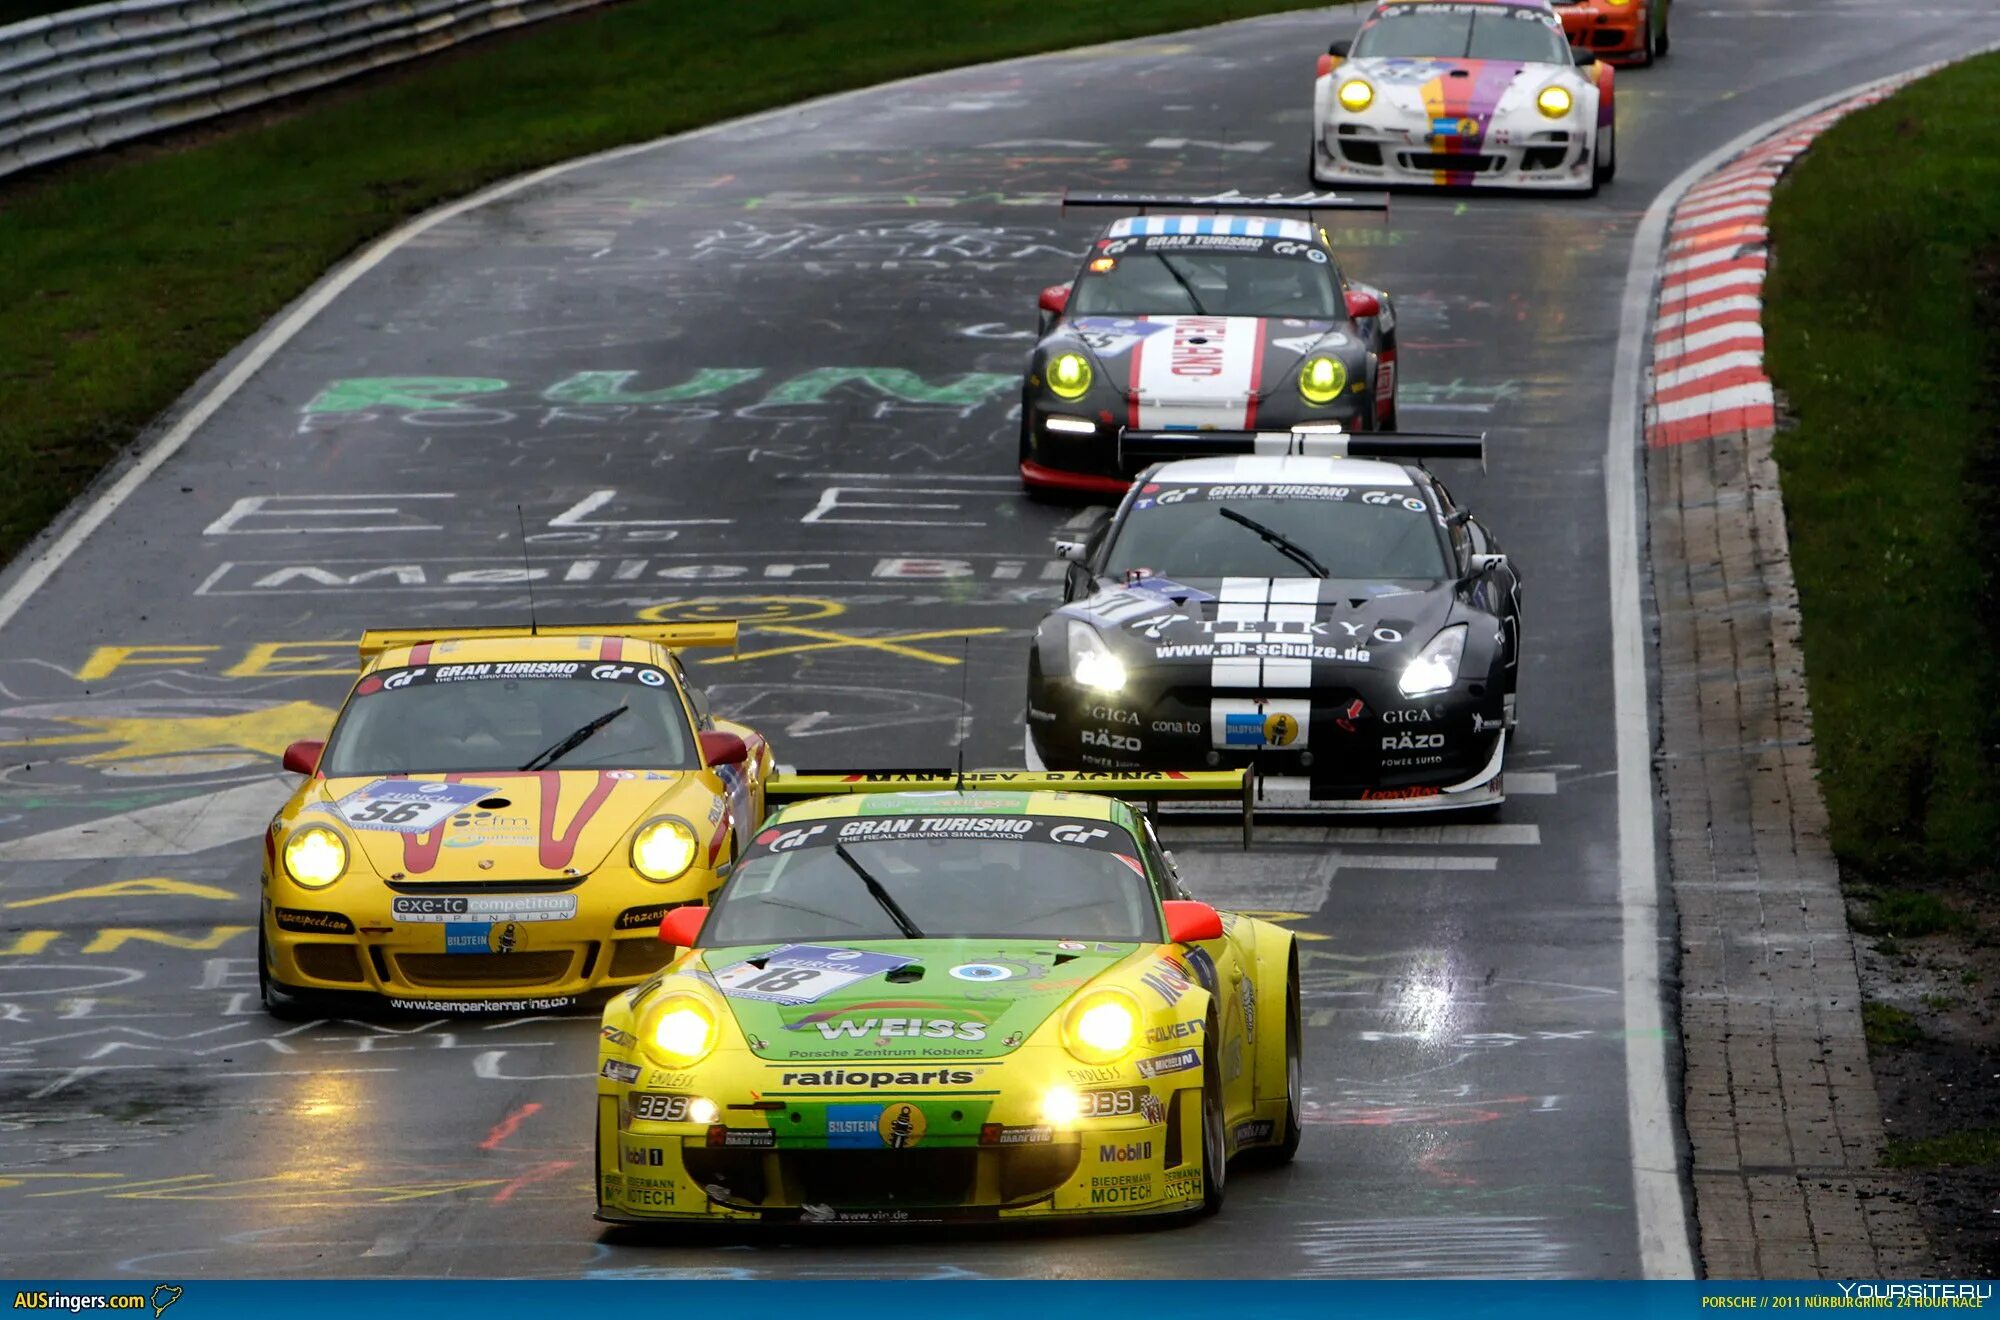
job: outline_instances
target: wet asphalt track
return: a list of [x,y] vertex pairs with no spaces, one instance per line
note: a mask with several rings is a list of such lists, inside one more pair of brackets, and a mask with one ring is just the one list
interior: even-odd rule
[[[524,620],[515,503],[523,505],[545,621],[730,613],[757,620],[738,659],[695,664],[718,708],[757,723],[800,765],[943,763],[962,733],[973,764],[1017,764],[1026,634],[1056,594],[1045,546],[1069,513],[1025,503],[1013,481],[1016,385],[1040,286],[1066,279],[1096,220],[1058,218],[1051,196],[1064,187],[1301,189],[1314,51],[1353,26],[1353,11],[1300,15],[937,77],[594,164],[438,225],[373,269],[289,344],[111,519],[0,633],[0,1273],[164,1277],[311,1275],[712,1276],[1630,1275],[1640,1272],[1627,1135],[1602,460],[1620,292],[1635,222],[1667,179],[1733,135],[1826,93],[2000,37],[1989,0],[1679,3],[1670,60],[1619,76],[1621,178],[1597,199],[1409,198],[1336,234],[1355,275],[1393,290],[1402,316],[1404,427],[1488,430],[1493,470],[1449,477],[1525,568],[1527,650],[1512,799],[1498,824],[1273,828],[1253,859],[1177,831],[1206,897],[1283,918],[1306,934],[1308,1135],[1296,1166],[1238,1177],[1221,1218],[1172,1232],[785,1243],[610,1244],[589,1217],[591,1024],[583,1019],[274,1025],[254,1005],[255,832],[275,795],[282,745],[325,727],[363,625]],[[970,636],[970,719],[961,723],[956,658]]]

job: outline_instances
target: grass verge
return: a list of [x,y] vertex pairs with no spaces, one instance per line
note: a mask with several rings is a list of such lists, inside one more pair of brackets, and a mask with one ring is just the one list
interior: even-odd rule
[[1915,1044],[1928,1038],[1915,1016],[1904,1010],[1880,1003],[1865,1003],[1862,1010],[1865,1037],[1869,1045],[1877,1049]]
[[[698,23],[678,0],[631,1],[514,35],[306,103],[303,111],[169,153],[144,152],[10,190],[0,212],[0,458],[0,556],[10,556],[203,371],[342,256],[407,216],[492,181],[547,163],[843,89],[961,64],[1312,6],[1315,0],[1150,0],[1146,5],[1056,4],[1013,0],[942,6],[926,0],[773,0],[704,7]],[[1310,89],[1310,55],[1300,55],[1300,104]]]
[[2000,1128],[1980,1128],[1951,1133],[1932,1138],[1917,1140],[1892,1139],[1887,1143],[1883,1163],[1889,1167],[1918,1169],[1990,1166],[2000,1164]]
[[2000,707],[1990,697],[2000,673],[1999,513],[2000,473],[1992,430],[2000,410],[2000,154],[1964,151],[1987,130],[2000,95],[2000,57],[1986,55],[1925,78],[1876,107],[1854,114],[1825,135],[1778,191],[1771,218],[1775,260],[1766,293],[1767,362],[1796,424],[1777,438],[1831,840],[1843,863],[1870,878],[1991,876],[2000,856]]

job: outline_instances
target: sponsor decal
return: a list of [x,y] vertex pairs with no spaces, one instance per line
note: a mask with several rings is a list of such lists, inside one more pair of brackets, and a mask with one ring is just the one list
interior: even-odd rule
[[619,1028],[607,1025],[602,1027],[600,1031],[601,1038],[618,1047],[629,1048],[637,1043],[636,1036]]
[[1119,1077],[1119,1068],[1111,1066],[1081,1068],[1069,1068],[1066,1073],[1068,1080],[1074,1083],[1084,1084],[1111,1081]]
[[787,1030],[802,1030],[808,1025],[816,1027],[825,1040],[835,1040],[843,1038],[893,1037],[980,1041],[986,1037],[986,1023],[954,1019],[888,1018],[871,1018],[862,1019],[840,1018],[793,1024]]
[[654,905],[645,907],[626,909],[619,914],[613,924],[615,930],[626,930],[655,928],[660,925],[671,905]]
[[617,1199],[627,1206],[660,1209],[669,1209],[674,1207],[677,1189],[674,1181],[647,1177],[627,1176],[625,1180],[625,1191],[623,1197],[614,1197],[607,1191],[607,1200]]
[[776,1145],[775,1133],[767,1128],[739,1129],[715,1124],[707,1129],[706,1146],[713,1147],[770,1149]]
[[1500,732],[1505,729],[1505,720],[1487,720],[1482,715],[1475,713],[1472,718],[1473,731],[1475,734],[1491,732]]
[[1100,1163],[1123,1163],[1149,1161],[1153,1156],[1153,1142],[1149,1139],[1140,1141],[1118,1144],[1099,1144],[1098,1149],[1098,1159]]
[[685,1120],[690,1096],[642,1092],[631,1095],[633,1117],[638,1120],[676,1122]]
[[455,1000],[389,997],[387,1004],[394,1010],[440,1013],[487,1013],[500,1014],[555,1011],[576,1006],[580,1001],[574,996],[549,996],[523,999],[491,1000]]
[[1150,727],[1153,733],[1198,734],[1204,731],[1205,726],[1198,721],[1176,721],[1154,720]]
[[513,923],[498,925],[483,923],[446,923],[444,927],[446,954],[470,954],[511,953],[518,942],[518,927]]
[[808,827],[780,830],[774,829],[764,831],[756,837],[753,844],[774,853],[784,852],[804,845],[825,832],[828,826],[823,823]]
[[640,1167],[659,1167],[664,1164],[663,1151],[656,1147],[648,1147],[628,1144],[622,1148],[622,1163],[627,1166]]
[[858,1148],[871,1149],[881,1146],[879,1127],[884,1111],[881,1105],[829,1105],[826,1110],[827,1143],[830,1148],[854,1149]]
[[670,685],[669,675],[657,667],[643,664],[595,664],[585,661],[546,661],[538,662],[490,662],[424,666],[377,672],[357,686],[356,695],[363,696],[415,686],[484,681],[561,680],[579,679],[587,681],[618,682],[658,689]]
[[1178,1039],[1201,1036],[1205,1023],[1200,1019],[1190,1019],[1162,1026],[1154,1026],[1147,1029],[1145,1038],[1148,1043],[1165,1043]]
[[1384,710],[1380,717],[1385,724],[1403,724],[1431,722],[1439,718],[1438,712],[1427,707]]
[[1256,1034],[1257,1016],[1257,994],[1252,977],[1247,976],[1239,984],[1239,995],[1242,1011],[1246,1038],[1254,1043]]
[[497,791],[492,787],[473,784],[377,779],[337,800],[333,805],[337,815],[354,828],[423,835],[466,806]]
[[[1059,825],[1050,830],[1051,841],[1068,844],[1088,844],[1095,840],[1110,837],[1110,830],[1106,828],[1077,825]],[[1065,942],[1059,947],[1067,947],[1071,942]],[[1080,944],[1075,947],[1081,948]]]
[[1168,1054],[1141,1059],[1136,1064],[1140,1076],[1150,1078],[1193,1069],[1200,1065],[1200,1057],[1194,1049],[1187,1049]]
[[926,1131],[927,1121],[924,1112],[912,1103],[885,1105],[877,1122],[877,1131],[884,1146],[893,1149],[912,1148],[919,1144]]
[[[1163,1113],[1158,1101],[1148,1088],[1140,1087],[1092,1088],[1081,1093],[1081,1116],[1091,1118],[1128,1116],[1134,1114],[1147,1115],[1149,1123],[1162,1121]],[[1151,1112],[1161,1112],[1162,1118],[1153,1118],[1149,1112],[1148,1101],[1152,1101]]]
[[937,1086],[964,1086],[973,1083],[977,1074],[969,1069],[939,1069],[919,1071],[868,1070],[835,1068],[815,1071],[785,1072],[780,1075],[780,1085],[820,1088],[877,1089],[889,1087]]
[[1149,1124],[1158,1125],[1166,1122],[1166,1112],[1164,1102],[1150,1091],[1142,1093],[1140,1101],[1140,1114]]
[[1109,732],[1086,729],[1081,732],[1081,741],[1084,745],[1101,747],[1109,750],[1137,752],[1142,750],[1142,741],[1136,737]]
[[277,926],[282,930],[306,933],[339,934],[355,934],[355,927],[347,917],[338,913],[293,909],[280,907],[273,910]]
[[1003,1146],[1037,1144],[1046,1144],[1053,1141],[1053,1129],[1048,1126],[1010,1126],[994,1123],[983,1124],[980,1131],[980,1145]]
[[1168,1006],[1173,1006],[1193,986],[1193,976],[1186,967],[1173,957],[1163,957],[1141,976],[1141,982],[1158,994]]
[[1381,746],[1383,751],[1400,751],[1442,749],[1446,743],[1444,734],[1411,733],[1406,731],[1401,734],[1386,736],[1381,739]]
[[1191,1166],[1184,1166],[1167,1172],[1164,1182],[1164,1196],[1170,1200],[1199,1198],[1203,1194],[1202,1174],[1199,1168]]
[[1301,659],[1340,663],[1367,664],[1373,662],[1370,648],[1351,645],[1333,646],[1301,642],[1270,641],[1266,642],[1208,641],[1192,643],[1162,644],[1154,648],[1155,658],[1160,660],[1230,658]]
[[1140,1203],[1154,1199],[1152,1174],[1133,1174],[1095,1176],[1090,1179],[1091,1204],[1110,1205]]
[[810,1003],[864,979],[907,965],[914,960],[908,956],[813,945],[786,945],[759,959],[747,960],[725,969],[714,976],[717,987],[730,997],[794,1006]]
[[1357,698],[1336,714],[1334,723],[1344,732],[1351,734],[1356,732],[1356,721],[1360,719],[1365,710],[1364,702]]
[[473,922],[528,922],[569,920],[576,916],[578,903],[575,893],[555,894],[397,896],[391,902],[391,916],[396,922],[462,924]]
[[1010,979],[1015,975],[1014,970],[1010,967],[992,963],[970,963],[952,967],[948,974],[957,979],[975,982],[986,982]]
[[1092,718],[1106,723],[1136,725],[1140,724],[1140,718],[1137,712],[1103,705],[1089,707],[1088,715]]
[[1275,1127],[1270,1120],[1255,1120],[1237,1124],[1233,1131],[1234,1142],[1239,1146],[1270,1141]]
[[1441,791],[1435,787],[1410,786],[1394,788],[1372,788],[1362,790],[1359,800],[1370,801],[1409,800],[1439,796]]
[[615,1059],[604,1061],[600,1075],[605,1078],[621,1084],[629,1085],[637,1082],[643,1070],[639,1066]]
[[1266,715],[1262,725],[1262,738],[1266,745],[1278,747],[1288,746],[1297,739],[1301,727],[1298,719],[1290,714],[1279,712]]

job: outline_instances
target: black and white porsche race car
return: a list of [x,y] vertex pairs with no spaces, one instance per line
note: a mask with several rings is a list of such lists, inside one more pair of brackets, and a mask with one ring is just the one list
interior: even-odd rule
[[1386,196],[1321,193],[1254,198],[1233,192],[1206,197],[1070,193],[1064,207],[1106,207],[1143,212],[1115,220],[1100,231],[1073,283],[1042,290],[1040,335],[1024,381],[1020,450],[1021,481],[1032,492],[1122,494],[1134,471],[1116,461],[1121,429],[1281,429],[1308,422],[1337,422],[1347,431],[1395,429],[1396,316],[1388,293],[1347,279],[1313,213],[1352,210],[1387,212]]
[[1028,761],[1039,768],[1096,770],[1256,767],[1262,803],[1327,811],[1411,811],[1493,806],[1504,799],[1502,768],[1513,716],[1520,643],[1520,578],[1494,538],[1422,463],[1425,459],[1483,457],[1483,438],[1298,432],[1124,433],[1123,455],[1133,462],[1196,453],[1144,470],[1112,516],[1079,542],[1057,542],[1069,564],[1062,605],[1042,622],[1033,641],[1027,696]]

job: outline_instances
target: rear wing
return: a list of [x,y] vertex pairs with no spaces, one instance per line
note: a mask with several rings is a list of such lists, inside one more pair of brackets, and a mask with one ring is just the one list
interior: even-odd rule
[[1020,770],[927,769],[858,771],[784,769],[765,780],[765,796],[769,805],[820,797],[892,792],[976,792],[984,790],[1091,792],[1149,804],[1170,800],[1241,801],[1244,845],[1247,850],[1253,839],[1255,780],[1249,770],[1088,772]]
[[363,632],[357,647],[364,667],[388,650],[444,641],[487,640],[538,637],[603,637],[647,641],[675,650],[698,648],[736,648],[739,626],[735,619],[674,624],[616,622],[596,625],[505,626],[372,629]]
[[1379,432],[1351,433],[1334,428],[1322,429],[1308,425],[1289,431],[1237,431],[1215,430],[1186,431],[1120,430],[1118,456],[1122,466],[1202,457],[1240,455],[1302,456],[1407,459],[1420,462],[1435,459],[1476,459],[1485,468],[1485,434]]
[[1390,209],[1388,192],[1351,193],[1313,192],[1286,194],[1249,195],[1233,189],[1215,194],[1172,194],[1077,191],[1064,190],[1060,207],[1065,212],[1070,208],[1108,208],[1145,214],[1151,210],[1171,210],[1268,212],[1369,211],[1385,213]]

